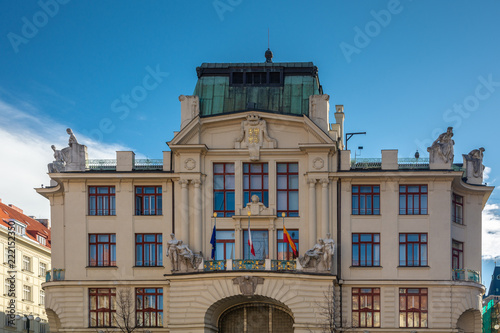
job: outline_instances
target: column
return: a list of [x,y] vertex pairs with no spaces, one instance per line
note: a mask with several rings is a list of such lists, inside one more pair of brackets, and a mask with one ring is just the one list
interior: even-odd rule
[[316,242],[317,227],[316,222],[317,224],[316,217],[316,179],[308,179],[309,189],[309,208],[308,206],[309,212],[309,247],[312,247]]
[[193,224],[194,232],[193,232],[195,244],[192,244],[192,248],[194,248],[199,251],[203,250],[202,227],[203,229],[202,222],[202,214],[201,207],[202,209],[201,194],[201,180],[193,180],[192,182],[194,185],[194,222]]
[[326,237],[327,234],[330,233],[329,228],[329,179],[327,178],[325,179],[321,179],[322,189],[322,213],[321,228],[322,238]]
[[177,237],[185,243],[189,243],[189,197],[188,186],[189,180],[180,180],[179,182],[181,186],[181,201],[182,199],[181,206],[181,220],[180,224],[181,230],[181,237]]

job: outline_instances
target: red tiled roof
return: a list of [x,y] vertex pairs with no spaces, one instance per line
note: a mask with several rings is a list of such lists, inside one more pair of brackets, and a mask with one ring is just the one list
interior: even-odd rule
[[[22,213],[22,210],[17,207],[11,207],[1,202],[0,199],[0,224],[6,227],[10,227],[8,223],[9,219],[14,219],[21,223],[26,224],[26,233],[27,237],[35,241],[41,245],[46,247],[50,249],[51,245],[51,236],[50,229],[46,227],[40,222]],[[37,235],[44,236],[47,240],[45,245],[39,243],[37,239]]]

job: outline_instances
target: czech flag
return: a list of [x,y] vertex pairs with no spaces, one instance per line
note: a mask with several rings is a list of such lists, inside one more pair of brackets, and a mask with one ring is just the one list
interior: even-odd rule
[[283,227],[283,242],[289,244],[293,251],[293,256],[296,257],[297,257],[297,250],[295,245],[291,237],[284,226]]
[[250,223],[248,226],[248,246],[249,244],[251,254],[255,257],[256,256],[252,240],[251,236]]

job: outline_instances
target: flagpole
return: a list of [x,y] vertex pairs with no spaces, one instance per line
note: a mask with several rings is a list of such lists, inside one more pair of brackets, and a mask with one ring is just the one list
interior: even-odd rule
[[251,250],[250,243],[249,241],[251,236],[250,233],[251,232],[250,229],[250,220],[251,212],[249,209],[247,213],[248,215],[248,237],[247,241],[248,245],[248,249],[249,259],[250,259]]
[[[213,229],[216,234],[216,221],[217,213],[215,212],[213,213],[214,221],[214,227]],[[214,249],[214,256],[213,260],[216,260],[216,242],[215,240]],[[216,240],[216,235],[215,238]]]
[[[285,231],[285,225],[284,227],[285,219],[285,214],[286,216],[285,212],[282,212],[283,232],[282,230],[283,235],[282,236],[284,242],[285,240],[285,236],[286,238]],[[289,250],[288,249],[288,240],[284,245],[286,250]],[[288,254],[286,259],[288,260]],[[289,251],[285,251],[287,252]]]

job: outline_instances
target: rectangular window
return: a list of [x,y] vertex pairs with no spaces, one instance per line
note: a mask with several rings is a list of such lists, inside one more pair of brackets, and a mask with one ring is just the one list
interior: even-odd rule
[[163,327],[163,288],[136,288],[136,320],[137,326],[146,327]]
[[452,269],[463,269],[463,252],[464,244],[465,243],[454,240],[452,240]]
[[163,266],[162,257],[162,234],[136,234],[136,266]]
[[428,324],[427,322],[428,306],[427,288],[400,288],[399,291],[400,327],[405,328],[426,328]]
[[452,221],[456,223],[463,224],[463,197],[454,193],[453,192],[452,199]]
[[255,256],[252,255],[248,244],[248,230],[244,230],[244,259],[257,260],[261,260],[268,259],[269,257],[268,234],[268,230],[251,230],[251,237],[255,252]]
[[243,163],[243,180],[244,184],[243,189],[244,189],[243,196],[243,204],[244,206],[251,201],[251,197],[256,194],[259,198],[259,201],[263,203],[268,208],[268,163]]
[[89,234],[89,266],[116,266],[116,234]]
[[9,255],[9,250],[7,246],[7,244],[4,248],[4,263],[6,264],[8,263]]
[[421,234],[399,234],[399,259],[400,257],[399,264],[401,266],[427,266],[427,246],[428,242],[426,232]]
[[47,267],[45,263],[40,263],[39,266],[39,276],[41,277],[45,277],[47,269]]
[[399,199],[400,215],[426,215],[428,212],[427,197],[428,199],[428,190],[427,185],[400,185],[399,190]]
[[42,245],[46,245],[46,238],[40,235],[37,235],[37,241]]
[[380,186],[376,185],[352,185],[352,215],[380,215]]
[[114,318],[116,311],[115,305],[116,291],[114,288],[90,288],[89,291],[89,316],[90,314],[89,323],[89,327],[114,327]]
[[28,301],[32,301],[32,287],[30,286],[23,285],[23,300]]
[[299,186],[298,175],[298,163],[277,163],[277,208],[278,216],[282,216],[282,212],[289,216],[299,216],[298,211],[299,196],[298,191]]
[[115,186],[89,186],[89,215],[116,215],[115,206]]
[[23,270],[31,272],[31,257],[25,256],[23,256]]
[[234,230],[216,230],[216,247],[215,260],[220,260],[235,259],[235,234]]
[[232,217],[235,213],[235,170],[234,163],[216,163],[213,165],[214,179],[214,211],[218,217]]
[[40,290],[39,299],[39,305],[45,305],[45,292],[44,290]]
[[380,327],[380,288],[352,288],[352,323],[353,327],[371,327],[375,328]]
[[353,233],[352,236],[352,266],[360,266],[373,267],[380,266],[380,233],[373,234]]
[[[293,260],[294,256],[292,248],[288,242],[288,241],[284,240],[283,233],[283,229],[277,231],[277,246],[278,260]],[[286,229],[296,247],[297,253],[299,250],[299,231],[295,229]]]
[[135,186],[135,215],[162,215],[162,186]]

